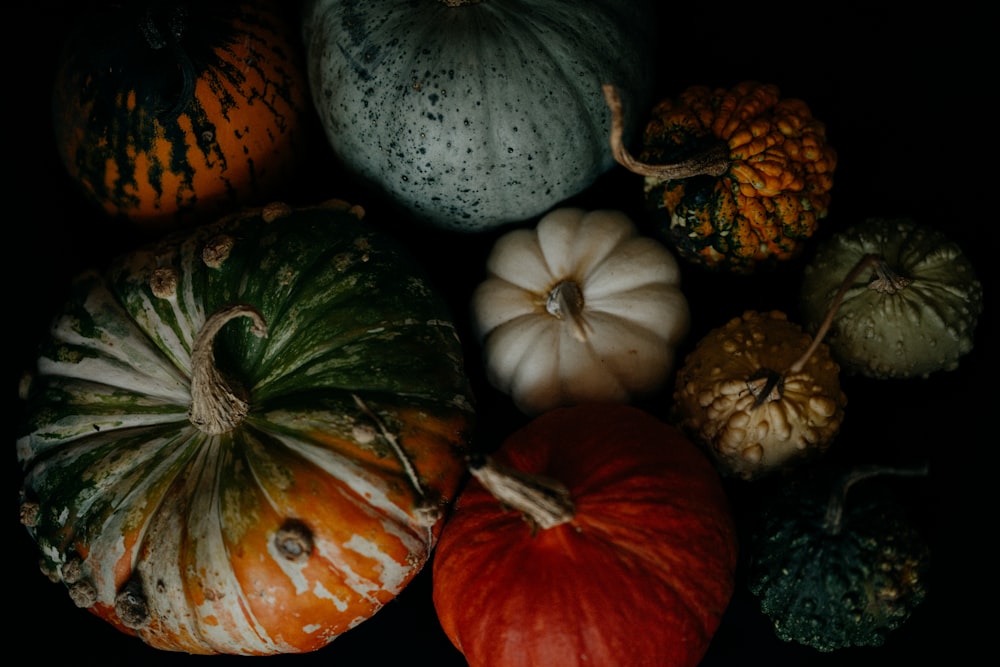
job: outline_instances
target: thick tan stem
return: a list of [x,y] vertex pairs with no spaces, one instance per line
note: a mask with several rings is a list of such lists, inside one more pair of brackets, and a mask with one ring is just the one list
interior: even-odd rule
[[469,463],[470,473],[495,497],[503,504],[522,513],[533,525],[545,530],[573,520],[575,508],[568,489],[562,482],[545,476],[530,474],[498,463],[490,457],[483,457]]
[[583,317],[584,300],[582,291],[577,283],[571,280],[566,280],[556,285],[548,294],[546,304],[546,310],[550,315],[569,323],[573,337],[580,342],[585,342],[592,330]]
[[224,376],[216,366],[214,351],[215,337],[225,324],[238,317],[249,317],[252,321],[252,332],[259,337],[267,336],[266,324],[262,315],[255,307],[247,304],[236,304],[219,309],[209,317],[194,342],[191,358],[192,369],[191,386],[192,401],[188,414],[190,422],[204,433],[217,434],[228,432],[244,420],[249,410],[249,401],[244,388]]
[[638,175],[657,178],[662,181],[678,180],[700,175],[720,176],[729,169],[730,163],[728,148],[724,143],[717,144],[687,160],[670,164],[655,165],[640,162],[629,153],[623,143],[624,121],[621,100],[616,88],[610,84],[604,84],[602,88],[606,103],[612,114],[611,122],[610,145],[614,159],[623,167]]

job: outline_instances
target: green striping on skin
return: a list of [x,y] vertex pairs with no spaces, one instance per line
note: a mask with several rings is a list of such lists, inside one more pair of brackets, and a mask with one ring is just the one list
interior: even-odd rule
[[[187,587],[211,580],[229,596],[181,611],[216,619],[240,594],[238,577],[227,562],[288,518],[308,522],[317,503],[331,502],[351,515],[371,517],[368,527],[341,527],[316,516],[317,548],[335,556],[334,540],[370,533],[404,545],[409,555],[402,582],[427,560],[436,533],[419,517],[427,502],[446,504],[459,487],[460,459],[475,417],[470,385],[464,372],[462,348],[444,300],[435,293],[421,267],[402,245],[342,208],[292,210],[275,221],[255,211],[168,236],[114,260],[104,274],[88,273],[80,280],[44,342],[36,373],[24,389],[25,418],[19,427],[17,453],[24,470],[22,502],[37,519],[27,528],[42,552],[45,571],[58,579],[65,565],[85,553],[79,568],[101,609],[113,609],[123,566],[132,565],[132,577],[155,577],[159,590],[149,599],[151,614],[174,614]],[[207,436],[187,419],[191,398],[191,351],[202,325],[219,307],[236,303],[253,305],[268,325],[268,337],[256,337],[243,317],[224,324],[212,346],[219,371],[248,391],[249,415],[228,432]],[[203,262],[203,250],[221,237],[235,240],[227,258]],[[154,279],[164,270],[177,279],[171,291]]]
[[[52,109],[60,156],[87,199],[124,218],[177,214],[176,224],[209,221],[212,215],[240,204],[256,203],[287,177],[297,152],[306,99],[303,88],[304,64],[295,49],[281,47],[293,36],[293,24],[284,20],[281,4],[206,0],[197,3],[149,1],[115,4],[83,13],[62,48],[53,92]],[[248,109],[267,110],[269,116],[264,126],[237,120]],[[208,186],[202,176],[208,171],[216,177]]]
[[[183,175],[189,187],[193,180],[194,169],[186,160],[187,134],[179,121],[182,113],[200,135],[213,132],[214,127],[193,94],[194,81],[199,75],[219,77],[218,71],[237,80],[244,76],[234,68],[226,68],[212,46],[245,37],[237,34],[231,23],[236,14],[235,6],[226,10],[229,14],[209,14],[196,24],[200,32],[215,31],[216,39],[185,39],[181,49],[175,36],[166,36],[171,43],[161,48],[151,48],[144,33],[136,28],[137,18],[132,12],[112,12],[101,16],[102,24],[97,34],[115,35],[114,47],[101,50],[86,47],[71,39],[65,47],[69,56],[68,70],[88,73],[88,77],[77,82],[81,104],[90,106],[91,132],[106,138],[105,152],[92,151],[93,145],[82,146],[72,158],[98,198],[125,201],[136,198],[128,193],[137,186],[136,164],[124,156],[134,153],[148,153],[152,148],[155,134],[147,128],[155,123],[160,125],[172,147],[169,164],[153,163],[145,177],[155,186],[161,182],[164,170]],[[129,99],[105,94],[108,89],[132,91],[143,108],[154,110],[149,114],[129,110]],[[118,176],[109,190],[104,175],[109,157],[115,162]],[[202,154],[221,161],[225,157],[206,142],[198,142]],[[81,27],[75,39],[88,40],[95,28]],[[221,97],[223,108],[235,102]]]

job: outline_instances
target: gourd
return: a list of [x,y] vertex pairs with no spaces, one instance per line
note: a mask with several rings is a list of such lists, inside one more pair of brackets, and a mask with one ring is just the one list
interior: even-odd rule
[[444,230],[476,233],[535,218],[568,198],[578,194],[615,165],[607,141],[609,114],[599,90],[603,81],[615,81],[631,104],[624,131],[630,137],[652,92],[652,3],[645,0],[604,0],[582,3],[571,0],[374,0],[364,3],[341,0],[312,0],[304,4],[302,23],[312,98],[334,154],[362,184],[390,199],[407,218]]
[[364,220],[361,209],[333,201],[323,206],[295,209],[277,203],[171,235],[120,256],[103,274],[91,270],[80,277],[40,349],[36,371],[24,390],[25,419],[18,432],[17,455],[24,472],[20,517],[39,547],[43,572],[65,585],[75,603],[156,648],[193,653],[269,654],[314,651],[373,615],[407,585],[428,559],[465,471],[462,455],[475,418],[461,348],[447,308],[412,257],[392,239]]
[[906,218],[872,218],[827,238],[804,269],[800,295],[803,324],[809,329],[817,328],[847,269],[868,255],[873,258],[873,268],[850,286],[832,323],[827,339],[833,355],[845,372],[879,379],[925,377],[934,372],[956,370],[961,357],[973,349],[975,329],[983,309],[983,290],[972,265],[960,247],[940,231]]
[[292,181],[308,144],[310,113],[304,60],[293,25],[279,3],[268,0],[185,2],[144,0],[140,2],[98,4],[88,8],[72,28],[61,51],[53,85],[53,129],[60,158],[70,178],[88,200],[112,216],[153,234],[185,225],[207,222],[243,205],[262,205]]
[[491,384],[511,397],[521,412],[532,416],[557,406],[596,401],[626,402],[652,394],[666,383],[673,369],[676,348],[687,333],[690,320],[688,303],[680,289],[680,271],[675,258],[659,241],[639,234],[633,222],[620,210],[584,210],[566,207],[550,211],[533,227],[508,231],[496,241],[486,261],[487,278],[476,287],[470,302],[475,334],[481,342],[486,375]]
[[701,338],[677,372],[670,418],[710,454],[722,474],[750,481],[791,468],[826,452],[841,427],[847,399],[841,388],[838,368],[820,334],[812,337],[780,311],[747,311]]
[[675,428],[637,407],[612,403],[555,408],[535,418],[509,436],[490,456],[470,458],[473,478],[461,493],[445,526],[432,564],[432,598],[443,630],[472,667],[609,665],[694,667],[703,658],[733,592],[738,545],[732,515],[718,475],[703,454]]
[[926,468],[896,469],[879,466],[860,466],[846,471],[838,466],[827,471],[810,470],[786,480],[764,503],[748,544],[748,588],[759,598],[762,611],[772,620],[777,637],[828,652],[849,647],[876,647],[884,644],[888,634],[907,621],[926,597],[931,554],[925,539],[896,497],[876,481],[862,481],[885,474],[926,474]]
[[[693,85],[674,98],[665,98],[654,106],[644,131],[637,159],[626,150],[627,143],[614,123],[610,141],[617,161],[627,169],[643,177],[645,203],[652,226],[681,259],[707,269],[747,275],[799,256],[828,213],[838,154],[827,141],[825,125],[814,117],[808,105],[802,99],[783,97],[776,86],[746,80],[728,89]],[[619,116],[622,103],[613,84],[603,87],[608,104]]]

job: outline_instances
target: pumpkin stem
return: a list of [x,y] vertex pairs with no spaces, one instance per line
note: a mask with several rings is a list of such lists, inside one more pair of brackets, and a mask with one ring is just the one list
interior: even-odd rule
[[420,480],[415,466],[392,432],[387,427],[381,418],[356,394],[352,394],[354,401],[364,414],[375,423],[383,437],[387,441],[401,465],[406,476],[419,498],[416,510],[416,517],[420,525],[430,528],[442,517],[442,508],[427,493]]
[[874,273],[868,284],[868,288],[883,294],[887,294],[892,295],[902,290],[910,284],[913,280],[895,272],[883,258],[879,257],[874,268]]
[[856,467],[841,477],[838,481],[831,495],[823,520],[823,529],[827,534],[834,535],[839,534],[843,526],[843,517],[847,494],[851,486],[858,482],[872,477],[885,475],[904,476],[926,476],[929,471],[927,463],[920,466],[909,468],[900,468],[873,464]]
[[628,152],[623,143],[624,123],[621,100],[616,88],[609,83],[602,86],[606,103],[612,114],[611,121],[610,144],[614,159],[629,171],[641,176],[654,177],[662,181],[679,180],[701,175],[720,176],[729,169],[730,161],[728,146],[724,144],[716,144],[686,160],[669,164],[654,165],[641,162],[636,159]]
[[751,409],[756,409],[766,402],[779,400],[783,397],[784,383],[784,376],[770,369],[760,368],[747,379],[747,389],[755,397]]
[[872,266],[877,266],[885,263],[879,256],[872,254],[866,254],[854,266],[843,281],[811,343],[805,352],[791,366],[787,372],[792,373],[799,372],[820,344],[831,326],[838,310],[847,292],[853,285],[861,273]]
[[469,457],[468,463],[470,471],[474,478],[496,498],[505,505],[524,514],[528,521],[544,530],[571,521],[574,515],[575,507],[567,487],[562,482],[542,475],[527,473],[512,467],[500,464],[489,456]]
[[582,291],[577,283],[571,280],[567,280],[559,283],[550,290],[546,302],[546,312],[560,320],[568,320],[573,337],[581,343],[585,342],[593,330],[583,317],[584,300]]
[[236,304],[221,308],[208,318],[195,340],[191,356],[191,404],[188,414],[190,422],[205,434],[219,434],[228,432],[244,420],[249,410],[248,394],[242,386],[222,374],[216,366],[214,351],[214,339],[225,324],[238,317],[249,317],[252,321],[251,332],[260,337],[267,336],[267,328],[262,314],[254,307],[248,304]]

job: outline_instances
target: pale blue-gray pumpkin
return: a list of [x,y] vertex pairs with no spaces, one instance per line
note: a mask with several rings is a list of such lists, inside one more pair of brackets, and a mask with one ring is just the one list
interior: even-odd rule
[[334,205],[299,209],[278,205],[240,214],[122,255],[105,273],[88,272],[74,283],[72,294],[43,343],[33,380],[25,387],[26,421],[20,428],[16,454],[24,469],[21,518],[40,548],[43,572],[66,585],[75,603],[155,647],[192,653],[271,654],[315,650],[371,616],[405,587],[427,561],[442,526],[444,506],[455,496],[464,470],[463,455],[474,414],[459,341],[447,309],[413,258],[390,238],[356,216],[359,209]]
[[655,5],[647,0],[599,0],[582,3],[575,0],[312,0],[304,4],[303,31],[312,96],[333,151],[343,164],[421,221],[449,230],[479,232],[538,216],[560,202],[580,193],[615,164],[609,145],[610,113],[603,98],[602,83],[615,84],[625,99],[625,136],[627,141],[652,96],[651,11]]

